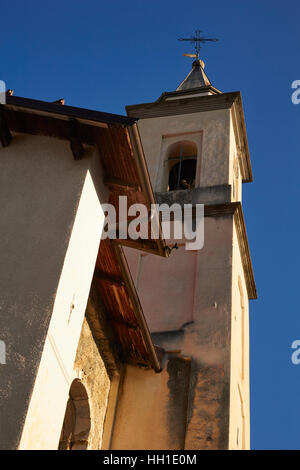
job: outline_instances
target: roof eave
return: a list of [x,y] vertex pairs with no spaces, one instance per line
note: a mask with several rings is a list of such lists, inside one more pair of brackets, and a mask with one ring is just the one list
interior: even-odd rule
[[156,101],[156,102],[160,102],[165,100],[166,98],[179,96],[178,97],[178,98],[186,95],[188,98],[188,95],[193,94],[193,95],[199,93],[211,92],[214,94],[221,94],[223,93],[212,85],[206,85],[208,86],[197,87],[183,90],[179,90],[167,92],[163,92],[160,96]]
[[64,116],[70,118],[71,117],[87,121],[104,123],[109,124],[133,125],[137,120],[137,119],[130,117],[83,108],[75,107],[32,99],[21,97],[7,95],[5,104],[11,106],[15,106],[29,110],[41,111],[41,112]]

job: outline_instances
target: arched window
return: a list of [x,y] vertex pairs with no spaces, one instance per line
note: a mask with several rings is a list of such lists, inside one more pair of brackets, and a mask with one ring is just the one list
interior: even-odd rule
[[171,191],[181,189],[191,189],[195,187],[196,172],[197,164],[197,147],[194,142],[186,141],[179,141],[170,146],[167,156],[167,158],[169,169],[168,190]]
[[90,411],[87,392],[83,384],[79,379],[75,379],[71,385],[63,425],[58,450],[85,450],[88,445],[88,438],[91,426]]

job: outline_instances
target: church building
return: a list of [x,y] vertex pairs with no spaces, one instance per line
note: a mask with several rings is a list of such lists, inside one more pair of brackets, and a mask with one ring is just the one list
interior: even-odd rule
[[[0,339],[5,345],[5,361],[0,362],[0,449],[107,450],[156,450],[248,449],[250,445],[249,360],[249,300],[257,297],[242,207],[242,184],[253,181],[240,92],[224,93],[212,85],[204,69],[204,62],[197,56],[188,75],[175,91],[165,92],[154,102],[126,106],[127,116],[67,106],[62,99],[52,103],[19,97],[8,91],[5,104],[0,105],[0,196],[1,203],[0,243]],[[159,205],[204,206],[204,245],[199,249],[186,249],[186,239],[179,241],[166,236],[159,213],[152,210]],[[156,237],[133,239],[122,237],[118,226],[116,239],[102,237],[107,226],[103,205],[109,203],[120,213],[120,196],[127,197],[128,205],[142,204],[148,209],[147,225],[154,217],[159,221]]]

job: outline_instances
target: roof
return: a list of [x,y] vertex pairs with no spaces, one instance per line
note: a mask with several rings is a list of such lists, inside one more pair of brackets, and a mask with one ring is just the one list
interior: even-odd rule
[[111,327],[118,341],[118,348],[120,357],[123,362],[130,363],[141,366],[152,367],[155,371],[160,371],[160,363],[156,353],[156,349],[152,342],[150,334],[142,309],[127,263],[122,247],[116,243],[113,243],[108,240],[102,240],[100,244],[99,253],[97,258],[93,283],[97,286],[103,302],[106,313],[106,321]]
[[187,76],[181,83],[177,88],[176,91],[190,90],[191,89],[202,87],[206,87],[210,85],[212,85],[211,84],[207,76],[204,71],[204,62],[198,59],[193,62],[191,71]]
[[21,97],[6,95],[6,105],[15,106],[19,108],[24,108],[28,110],[33,110],[69,117],[73,117],[93,122],[97,122],[109,124],[114,124],[131,125],[135,123],[137,119],[125,116],[93,110],[59,104],[58,102],[49,102]]
[[[128,196],[128,204],[139,203],[145,204],[151,214],[151,204],[155,203],[154,196],[136,123],[137,119],[118,115],[19,97],[7,96],[6,105],[0,105],[0,139],[3,146],[9,145],[13,137],[12,133],[25,133],[33,135],[45,135],[70,141],[70,150],[76,160],[84,157],[84,144],[97,146],[104,176],[104,183],[109,187],[109,201],[118,209],[118,196],[123,195]],[[106,311],[107,321],[119,343],[120,356],[128,362],[151,367],[157,371],[161,368],[150,335],[126,261],[121,244],[129,246],[162,256],[168,256],[169,252],[162,235],[161,227],[159,225],[159,238],[150,240],[101,240],[93,282],[99,290]]]

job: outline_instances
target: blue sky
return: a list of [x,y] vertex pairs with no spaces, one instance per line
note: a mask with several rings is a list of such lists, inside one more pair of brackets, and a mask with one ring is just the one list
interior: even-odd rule
[[189,35],[198,27],[207,34],[220,39],[219,43],[205,46],[201,55],[206,63],[206,71],[213,84],[223,91],[242,91],[254,179],[254,183],[244,185],[243,203],[259,298],[250,304],[251,340],[251,421],[252,449],[300,449],[299,421],[300,417],[300,367],[291,363],[291,342],[300,338],[299,279],[300,259],[298,245],[300,234],[299,210],[300,194],[299,178],[300,170],[300,107],[291,103],[291,82],[300,78],[299,46],[300,42],[300,3],[296,0],[234,0],[206,2],[197,0],[107,1],[77,0],[29,1],[1,0],[0,56],[1,60],[0,77],[17,95],[45,100],[53,100],[64,97],[66,104],[124,114],[124,105],[153,101],[164,91],[173,91],[189,71],[192,62],[181,54],[192,51],[188,44],[176,42],[176,38]]

